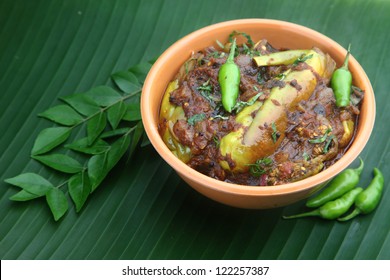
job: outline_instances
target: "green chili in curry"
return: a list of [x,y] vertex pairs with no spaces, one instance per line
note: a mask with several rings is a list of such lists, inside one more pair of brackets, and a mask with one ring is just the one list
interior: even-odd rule
[[346,57],[342,66],[333,73],[331,81],[331,86],[334,92],[336,100],[336,107],[344,107],[350,105],[350,98],[352,83],[352,75],[348,68],[348,65],[350,53],[350,45],[349,45]]
[[225,63],[221,67],[219,71],[218,79],[221,90],[222,102],[223,106],[227,112],[231,112],[237,102],[237,98],[239,93],[240,75],[240,70],[238,66],[234,62],[234,56],[236,48],[236,39],[234,39],[230,49],[229,55]]

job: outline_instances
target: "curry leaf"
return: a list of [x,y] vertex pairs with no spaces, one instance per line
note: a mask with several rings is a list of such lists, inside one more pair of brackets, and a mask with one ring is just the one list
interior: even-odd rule
[[10,197],[9,199],[13,201],[26,201],[41,197],[44,195],[39,195],[31,193],[23,189],[22,190]]
[[67,212],[68,208],[68,202],[64,192],[57,188],[51,188],[46,194],[46,200],[48,204],[53,215],[55,221],[57,221]]
[[108,154],[107,163],[108,171],[112,169],[122,157],[124,155],[130,144],[131,139],[129,134],[126,134],[120,138],[112,144],[111,148]]
[[104,179],[108,173],[117,163],[122,157],[125,153],[129,146],[131,140],[129,134],[129,132],[114,142],[110,148],[106,153],[98,155],[93,156],[88,162],[88,172],[89,178],[91,182],[91,191],[93,192],[99,185]]
[[123,117],[123,120],[130,121],[136,121],[141,120],[140,105],[138,102],[136,103],[130,103],[126,105],[126,111]]
[[50,108],[42,113],[38,114],[38,116],[43,117],[59,124],[67,126],[72,126],[77,124],[83,121],[83,117],[68,105],[59,105]]
[[75,141],[69,144],[66,144],[64,147],[69,149],[87,154],[93,154],[91,155],[100,154],[108,150],[110,146],[109,145],[108,143],[103,140],[99,138],[90,145],[88,145],[88,138],[86,137]]
[[77,173],[83,170],[83,166],[76,160],[66,155],[62,154],[51,154],[49,155],[32,156],[34,159],[56,170],[66,173]]
[[70,135],[71,131],[71,128],[67,127],[54,127],[52,128],[47,128],[41,131],[37,137],[34,143],[31,154],[33,155],[37,155],[45,153],[51,150],[67,140]]
[[107,158],[108,152],[111,150],[109,150],[104,153],[92,156],[89,160],[88,163],[88,174],[91,185],[91,192],[93,192],[103,180],[108,172],[109,171],[107,165]]
[[146,133],[145,132],[144,130],[140,146],[143,147],[144,147],[151,144],[151,143]]
[[101,111],[90,119],[87,123],[87,131],[88,145],[92,145],[93,143],[105,128],[106,126],[106,115],[104,111]]
[[94,114],[100,110],[98,103],[93,100],[92,98],[85,94],[81,93],[75,93],[61,98],[61,99],[72,107],[78,112],[86,116],[90,116]]
[[119,101],[122,97],[120,94],[113,89],[107,86],[98,86],[86,92],[85,95],[89,97],[100,106],[104,107],[115,103]]
[[[57,222],[67,211],[69,206],[64,192],[58,188],[67,184],[68,190],[77,212],[81,210],[91,192],[97,188],[130,147],[129,156],[133,153],[144,134],[145,145],[149,142],[144,133],[141,121],[134,127],[120,126],[121,121],[137,121],[141,120],[140,107],[140,100],[141,84],[138,79],[142,80],[150,69],[151,63],[143,63],[131,68],[127,71],[116,73],[112,77],[117,86],[126,93],[126,96],[107,86],[100,86],[83,93],[78,93],[65,96],[60,99],[67,104],[57,105],[38,115],[63,126],[44,129],[38,135],[34,143],[31,153],[32,158],[47,166],[64,173],[73,174],[67,181],[55,187],[48,181],[39,175],[32,173],[27,173],[5,180],[23,189],[9,198],[15,201],[26,201],[45,196],[54,218]],[[91,155],[86,168],[78,161],[67,155],[57,153],[44,155],[67,140],[74,128],[85,123],[86,125],[87,136],[65,145],[65,148]],[[111,145],[101,138],[117,137]],[[106,126],[108,120],[111,130]]]
[[123,92],[128,93],[140,89],[140,85],[138,80],[136,76],[132,72],[126,71],[122,71],[113,74],[112,77],[113,80],[120,90],[121,89]]
[[127,127],[122,127],[124,128],[119,128],[114,130],[110,130],[105,132],[101,134],[100,138],[106,138],[118,136],[123,135],[127,133],[128,133],[131,128]]
[[129,68],[128,71],[129,71],[135,75],[139,81],[144,81],[152,65],[152,63],[148,62],[143,62],[145,63],[141,63]]
[[116,129],[120,122],[124,116],[127,110],[126,105],[123,101],[121,101],[112,106],[107,110],[107,117],[108,121],[113,129]]
[[131,142],[129,150],[129,155],[130,157],[133,153],[144,131],[143,126],[141,120],[136,126],[132,136]]
[[76,212],[79,212],[85,203],[91,191],[91,186],[87,172],[81,172],[74,175],[69,179],[68,186],[69,193],[76,207]]
[[45,195],[50,189],[54,188],[54,186],[47,180],[41,176],[35,173],[24,173],[5,180],[5,182],[19,187],[32,194],[39,196]]

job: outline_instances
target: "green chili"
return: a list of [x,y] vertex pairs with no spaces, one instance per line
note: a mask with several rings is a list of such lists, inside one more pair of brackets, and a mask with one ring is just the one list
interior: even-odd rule
[[221,91],[222,104],[225,110],[230,113],[234,107],[236,103],[239,92],[240,76],[240,70],[238,66],[234,62],[234,57],[236,46],[236,40],[234,39],[231,47],[229,55],[226,61],[220,68],[218,76],[218,80],[220,85]]
[[339,217],[348,211],[351,206],[353,205],[356,198],[363,190],[362,188],[354,188],[346,193],[342,196],[336,200],[330,201],[321,206],[321,207],[309,212],[304,213],[290,216],[283,216],[283,218],[288,219],[298,218],[305,217],[314,216],[318,216],[325,219],[331,220],[335,219]]
[[334,92],[336,100],[336,107],[344,107],[350,105],[350,97],[352,82],[352,75],[348,68],[348,63],[350,52],[350,45],[349,45],[347,54],[344,61],[343,66],[338,69],[334,72],[331,81],[331,86]]
[[374,177],[368,187],[356,197],[355,202],[355,207],[356,207],[352,213],[342,218],[338,219],[340,221],[346,221],[351,219],[360,214],[368,214],[372,212],[376,208],[379,203],[380,199],[382,195],[384,183],[384,178],[382,172],[378,169],[374,167]]
[[352,189],[358,184],[360,175],[364,167],[364,162],[360,158],[360,166],[356,169],[347,169],[338,174],[330,183],[323,192],[307,201],[306,206],[312,208],[321,206],[327,202],[331,201],[341,196]]

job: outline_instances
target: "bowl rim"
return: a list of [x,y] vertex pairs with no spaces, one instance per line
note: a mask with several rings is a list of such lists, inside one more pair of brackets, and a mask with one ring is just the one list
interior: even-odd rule
[[331,166],[315,175],[299,181],[270,187],[262,186],[253,186],[241,185],[222,181],[212,178],[193,169],[176,157],[164,143],[158,131],[157,126],[153,125],[152,117],[156,112],[152,111],[149,101],[153,97],[153,93],[151,89],[153,81],[158,77],[159,69],[162,65],[166,64],[177,48],[185,47],[188,42],[211,31],[225,28],[229,26],[242,26],[250,24],[272,26],[276,26],[291,30],[298,29],[315,38],[335,46],[340,51],[347,52],[342,46],[328,37],[314,30],[304,26],[285,21],[270,19],[249,18],[245,19],[231,20],[213,24],[202,28],[191,33],[178,40],[162,53],[152,66],[145,80],[142,91],[141,98],[141,115],[145,130],[153,146],[164,160],[180,175],[185,177],[195,178],[198,183],[210,189],[220,192],[231,193],[249,196],[258,196],[281,195],[304,191],[326,182],[334,176],[349,166],[358,156],[362,151],[368,141],[374,126],[376,109],[373,88],[364,70],[355,58],[351,55],[349,61],[350,65],[353,65],[361,75],[362,83],[366,84],[364,101],[369,103],[371,112],[365,126],[361,126],[360,137],[355,139],[345,154],[336,162]]

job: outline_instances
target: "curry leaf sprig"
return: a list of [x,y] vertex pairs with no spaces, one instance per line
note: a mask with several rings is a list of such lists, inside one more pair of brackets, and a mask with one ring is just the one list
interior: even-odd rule
[[139,99],[142,87],[142,82],[150,68],[152,61],[134,66],[125,71],[117,72],[111,76],[115,86],[98,86],[86,92],[72,94],[59,98],[63,103],[52,107],[37,115],[56,124],[56,126],[43,129],[36,138],[31,152],[31,158],[61,175],[62,182],[55,184],[42,176],[33,172],[26,172],[4,181],[18,187],[20,191],[9,198],[14,201],[27,201],[44,197],[56,222],[65,215],[69,208],[68,196],[72,200],[77,212],[81,210],[91,193],[95,191],[112,169],[126,153],[131,156],[144,136],[141,146],[149,144],[145,136],[141,120]]

